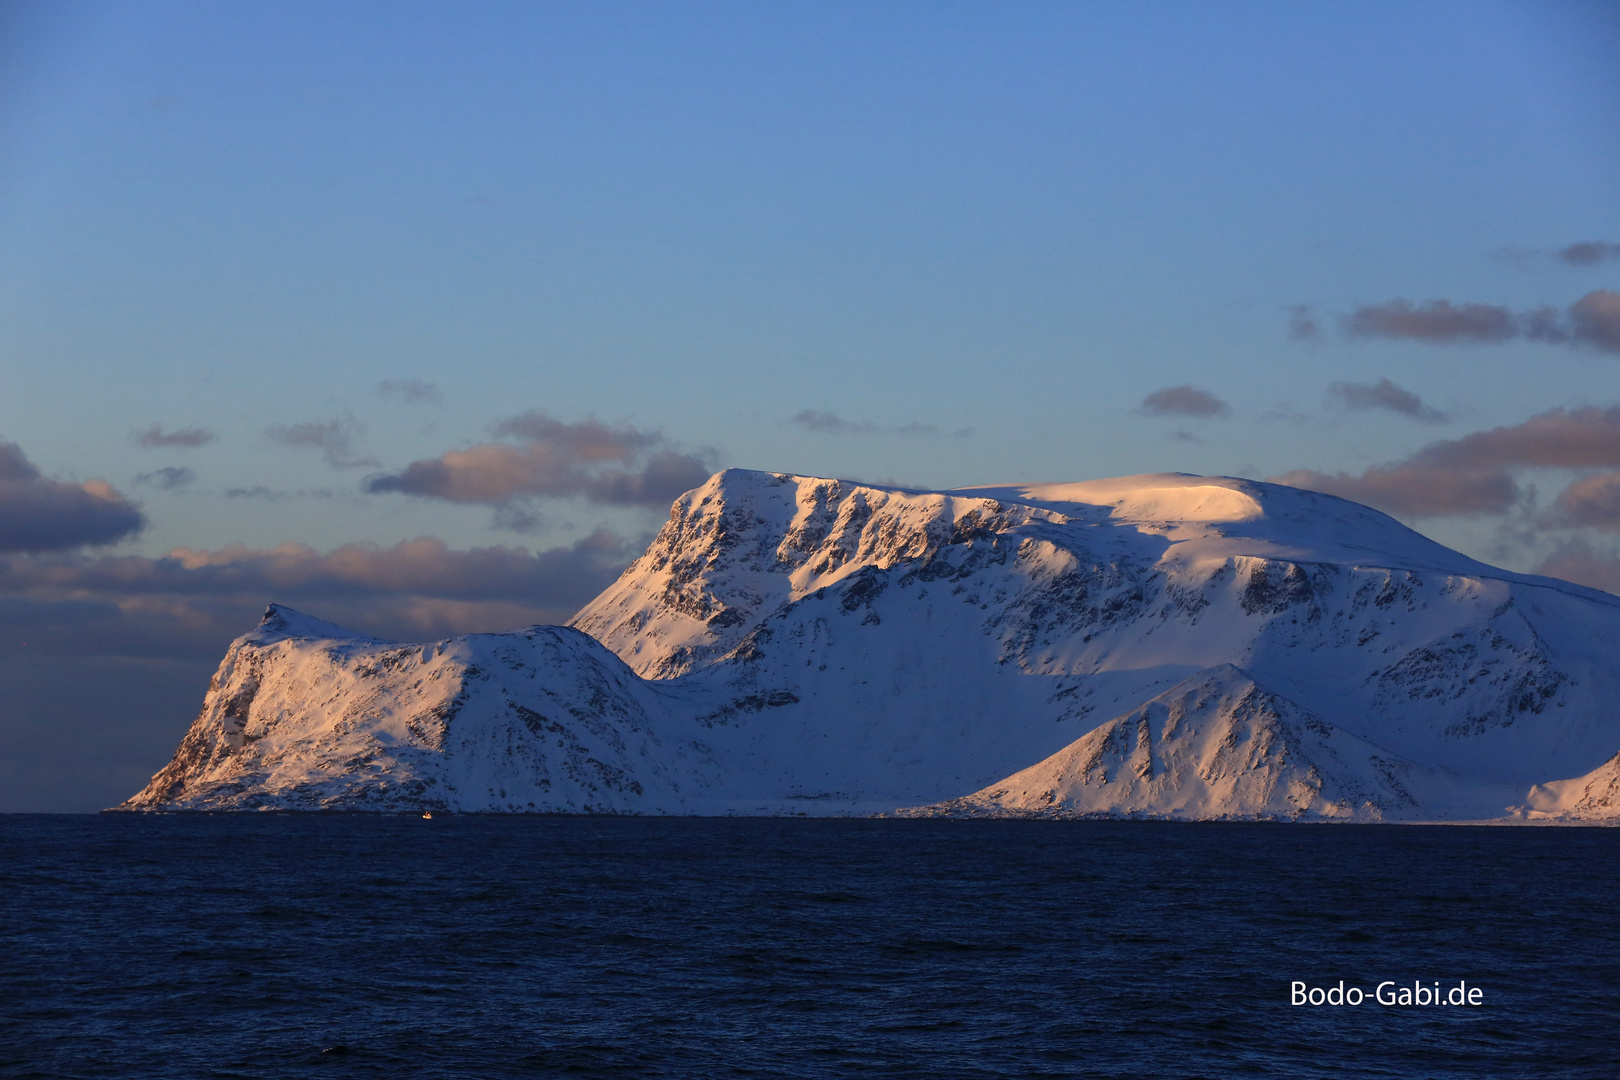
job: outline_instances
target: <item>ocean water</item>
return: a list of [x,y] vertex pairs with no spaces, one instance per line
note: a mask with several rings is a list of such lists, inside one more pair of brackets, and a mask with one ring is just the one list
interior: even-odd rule
[[[1104,1077],[1599,1077],[1620,1075],[1620,829],[1574,829],[1008,821],[259,815],[0,816],[0,1074],[9,1077]],[[1377,1005],[1373,992],[1416,982],[1424,989],[1479,991],[1474,1005]],[[1340,982],[1367,995],[1362,1005],[1293,1005],[1294,981],[1324,990]]]

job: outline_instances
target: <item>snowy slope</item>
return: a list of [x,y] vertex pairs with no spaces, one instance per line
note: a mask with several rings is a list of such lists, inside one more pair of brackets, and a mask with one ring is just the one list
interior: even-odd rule
[[203,709],[169,765],[122,809],[439,809],[471,811],[679,812],[685,784],[700,785],[702,768],[691,749],[660,739],[647,707],[659,709],[658,694],[591,638],[567,628],[539,626],[510,634],[469,636],[427,645],[403,645],[365,638],[273,604],[258,629],[233,643],[210,687]]
[[[241,805],[439,805],[475,808],[720,813],[873,813],[909,806],[974,813],[1108,813],[1198,817],[1480,818],[1509,812],[1601,818],[1615,802],[1597,773],[1619,752],[1620,597],[1491,568],[1435,544],[1376,511],[1329,496],[1244,480],[1166,474],[1082,483],[918,491],[731,469],[681,498],[649,550],[571,623],[578,632],[545,627],[412,647],[350,640],[331,627],[239,640],[221,668],[220,688],[249,660],[277,696],[264,699],[268,745],[232,743],[231,694],[216,688],[176,759],[129,807]],[[565,726],[577,743],[524,734],[521,707]],[[368,655],[396,657],[401,673],[367,679],[355,674]],[[443,723],[407,723],[464,696],[463,707]],[[492,657],[520,656],[524,673]],[[1148,758],[1132,755],[1145,730]],[[1245,752],[1221,757],[1234,738]]]
[[1473,790],[1443,772],[1418,766],[1328,723],[1301,706],[1268,691],[1232,665],[1221,665],[1193,676],[1129,714],[1107,722],[1049,758],[969,796],[905,812],[907,816],[1028,816],[1049,817],[1150,816],[1182,819],[1397,820],[1436,815],[1473,818],[1501,811],[1497,802],[1511,790]]
[[1534,786],[1529,792],[1524,805],[1510,809],[1526,819],[1567,819],[1593,821],[1620,821],[1620,752],[1584,776]]

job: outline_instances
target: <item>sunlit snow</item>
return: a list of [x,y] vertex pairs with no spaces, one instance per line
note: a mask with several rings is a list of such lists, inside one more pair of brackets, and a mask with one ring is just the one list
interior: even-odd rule
[[1373,510],[1325,495],[1246,480],[1162,474],[1069,484],[1013,485],[935,492],[731,469],[681,497],[650,549],[567,627],[539,627],[412,646],[378,642],[278,607],[229,650],[198,718],[171,762],[125,809],[338,808],[706,814],[964,814],[1335,820],[1594,819],[1620,816],[1619,598],[1562,582],[1498,570],[1446,549]]

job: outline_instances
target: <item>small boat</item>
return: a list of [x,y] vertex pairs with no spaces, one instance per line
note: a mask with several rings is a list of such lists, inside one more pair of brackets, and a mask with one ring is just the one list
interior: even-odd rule
[[427,811],[422,814],[422,819],[431,819],[433,816],[431,811]]

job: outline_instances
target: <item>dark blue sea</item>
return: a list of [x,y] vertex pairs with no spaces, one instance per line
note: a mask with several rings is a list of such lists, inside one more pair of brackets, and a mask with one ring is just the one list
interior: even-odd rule
[[[0,1074],[10,1077],[864,1077],[1443,1077],[1582,1078],[1620,1076],[1620,829],[1575,829],[1011,821],[688,819],[260,814],[256,815],[0,816]],[[1473,1005],[1378,1005],[1372,997],[1381,982],[1396,987],[1479,992]],[[1362,1005],[1293,1005],[1294,981],[1325,992],[1341,983],[1366,995]]]

